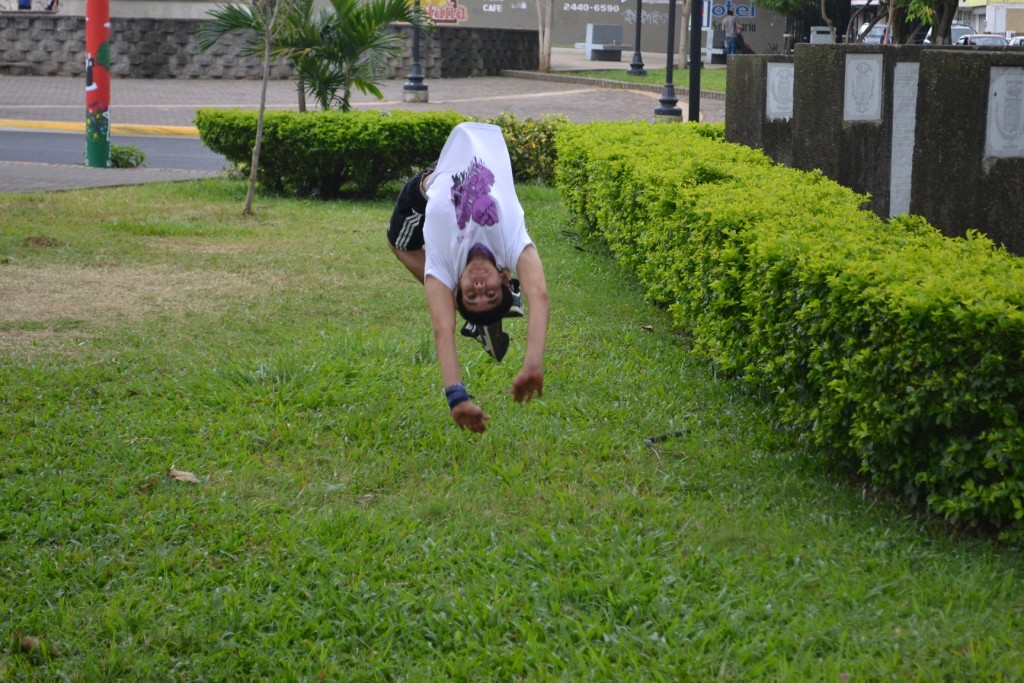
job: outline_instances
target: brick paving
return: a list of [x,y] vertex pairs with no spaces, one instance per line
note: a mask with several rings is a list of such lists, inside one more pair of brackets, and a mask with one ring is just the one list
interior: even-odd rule
[[[571,75],[581,69],[629,69],[629,63],[586,62],[578,50],[554,49],[552,57],[552,75],[509,71],[498,77],[427,80],[429,99],[428,103],[403,103],[403,78],[382,82],[382,100],[355,91],[352,100],[354,109],[440,111],[451,110],[485,119],[507,111],[521,118],[560,112],[573,121],[626,120],[653,121],[662,88],[654,86],[628,88],[611,82],[595,84]],[[196,110],[204,107],[257,109],[261,84],[257,81],[116,79],[112,82],[111,121],[113,132],[123,134],[194,134],[193,121]],[[84,82],[75,78],[0,76],[0,127],[13,128],[84,130]],[[0,162],[0,192],[28,192],[196,178],[212,174],[170,169],[96,169],[83,166]],[[297,110],[297,94],[293,81],[275,81],[268,83],[267,104],[269,110]],[[702,121],[724,121],[724,101],[718,93],[703,93],[699,101]],[[688,114],[687,90],[676,86],[676,95],[684,120]],[[665,64],[664,55],[643,55],[648,69]]]

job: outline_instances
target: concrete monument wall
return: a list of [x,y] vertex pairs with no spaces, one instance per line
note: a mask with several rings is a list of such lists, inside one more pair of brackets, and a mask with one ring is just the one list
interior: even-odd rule
[[[791,77],[780,70],[787,67],[783,59],[760,56],[740,56],[729,59],[729,91],[726,101],[726,139],[763,150],[777,162],[806,170],[818,169],[841,184],[871,196],[867,207],[886,218],[906,213],[921,215],[946,234],[957,237],[974,228],[1007,247],[1013,253],[1024,256],[1024,50],[906,46],[800,45],[793,59]],[[772,94],[784,90],[780,82],[792,87],[792,120],[784,124],[785,100]]]
[[755,55],[730,58],[728,78],[730,84],[726,94],[726,108],[728,112],[725,123],[727,139],[752,147],[761,149],[776,162],[792,166],[793,71],[793,58],[775,55]]
[[949,236],[963,235],[967,229],[974,228],[1003,244],[1013,253],[1024,256],[1024,50],[959,48],[954,50],[931,49],[925,52],[920,63],[919,103],[913,165],[912,197],[909,211],[921,215]]
[[[800,44],[794,53],[793,166],[806,170],[820,169],[825,175],[858,192],[870,194],[869,208],[882,216],[890,216],[891,182],[893,178],[893,125],[896,66],[902,63],[916,63],[922,50],[921,46],[825,45]],[[907,85],[900,84],[899,89],[901,96],[907,93]],[[911,149],[902,151],[909,164]],[[909,92],[916,93],[916,83]]]

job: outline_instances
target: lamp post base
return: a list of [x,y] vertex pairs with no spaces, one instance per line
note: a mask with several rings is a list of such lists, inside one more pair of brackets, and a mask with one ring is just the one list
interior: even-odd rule
[[403,86],[402,98],[404,103],[429,103],[429,93],[427,85],[413,86],[408,85]]
[[641,55],[639,51],[635,51],[633,55],[629,70],[627,71],[627,75],[642,77],[647,75],[647,71],[645,70]]
[[661,98],[659,100],[661,106],[655,109],[654,114],[655,122],[660,123],[682,122],[682,110],[676,106],[678,101],[673,83],[668,83],[664,86]]

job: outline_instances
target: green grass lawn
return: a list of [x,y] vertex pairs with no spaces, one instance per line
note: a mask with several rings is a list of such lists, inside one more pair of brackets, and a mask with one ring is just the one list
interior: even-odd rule
[[[619,70],[601,70],[570,72],[570,75],[609,80],[660,85],[665,85],[667,80],[667,68],[650,68],[650,65],[645,65],[646,76],[632,76],[627,73],[629,67],[627,63],[623,63],[623,68]],[[705,68],[700,71],[700,91],[719,92],[725,93],[726,89],[727,70],[723,68],[719,69],[711,69]],[[673,85],[678,88],[689,88],[690,69],[673,69]]]
[[[423,293],[387,250],[383,231],[391,201],[322,203],[261,197],[254,217],[241,217],[244,183],[215,181],[0,197],[0,562],[0,681],[529,681],[562,680],[994,681],[1024,678],[1024,588],[1020,552],[957,533],[829,470],[774,423],[764,402],[695,357],[665,312],[650,307],[604,251],[574,233],[552,189],[521,188],[529,226],[545,263],[553,303],[543,399],[516,405],[506,393],[522,359],[525,320],[508,322],[514,344],[503,364],[493,363],[473,340],[458,339],[468,389],[493,417],[484,436],[458,431],[447,416]],[[194,474],[199,483],[170,480],[171,466]]]

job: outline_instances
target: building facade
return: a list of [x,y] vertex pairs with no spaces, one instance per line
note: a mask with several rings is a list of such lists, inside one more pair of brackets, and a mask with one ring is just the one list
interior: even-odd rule
[[[639,16],[641,32],[641,47],[644,52],[666,53],[671,1],[676,3],[674,51],[679,49],[679,34],[682,30],[682,0],[579,0],[569,1],[551,0],[555,2],[553,45],[569,47],[585,39],[587,24],[622,26],[623,44],[634,50],[637,20]],[[422,5],[436,25],[536,30],[540,24],[537,0],[423,0]],[[721,46],[720,24],[728,9],[732,9],[743,27],[746,41],[756,52],[775,53],[782,51],[785,17],[757,7],[755,0],[704,0],[702,44],[706,50]],[[111,18],[205,19],[210,10],[224,3],[207,0],[110,0]],[[85,16],[85,0],[60,0],[60,14]],[[624,61],[629,61],[629,51],[624,53]],[[325,5],[327,0],[317,0]]]

